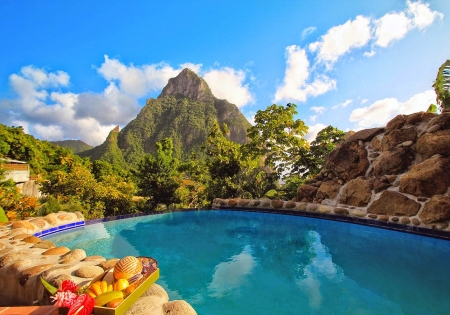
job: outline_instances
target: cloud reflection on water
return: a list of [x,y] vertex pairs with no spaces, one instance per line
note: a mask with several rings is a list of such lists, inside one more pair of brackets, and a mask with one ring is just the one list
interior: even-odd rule
[[215,267],[211,282],[208,287],[208,291],[210,292],[210,296],[220,298],[238,288],[244,283],[246,276],[250,274],[256,265],[256,261],[252,254],[252,250],[250,245],[246,245],[240,254],[232,256],[228,261],[220,263]]

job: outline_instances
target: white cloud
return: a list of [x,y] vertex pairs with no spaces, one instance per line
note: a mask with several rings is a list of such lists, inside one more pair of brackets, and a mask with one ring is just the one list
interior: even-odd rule
[[384,125],[392,118],[399,114],[409,114],[420,111],[426,111],[429,105],[435,102],[436,96],[434,90],[429,90],[415,95],[405,102],[401,102],[394,98],[388,98],[376,101],[369,106],[358,108],[352,111],[349,120],[352,122],[356,122],[355,129],[357,130]]
[[[9,78],[11,86],[18,96],[15,100],[1,101],[0,105],[5,111],[0,120],[7,124],[16,123],[26,127],[26,132],[31,133],[42,139],[48,140],[79,139],[83,140],[90,144],[97,145],[104,141],[108,133],[115,125],[127,123],[136,115],[139,109],[136,99],[120,92],[112,82],[101,94],[91,93],[84,93],[78,94],[67,92],[62,92],[61,88],[69,84],[69,75],[62,71],[50,72],[30,66],[26,66],[17,74],[12,74]],[[53,87],[56,91],[52,91]]]
[[319,107],[314,106],[309,109],[312,110],[316,112],[316,113],[323,114],[325,112],[326,108],[322,106],[320,107]]
[[[134,97],[140,97],[144,96],[150,92],[162,89],[167,83],[169,79],[178,75],[183,68],[175,69],[164,63],[154,64],[137,67],[133,65],[127,66],[116,59],[111,59],[106,55],[104,55],[105,60],[101,66],[97,70],[105,79],[111,82],[117,81],[121,92]],[[188,65],[198,71],[201,65],[196,65],[189,63]]]
[[351,99],[347,99],[347,100],[339,104],[332,107],[332,109],[336,109],[341,107],[344,108],[346,107],[354,101]]
[[368,102],[368,99],[364,99],[362,100],[361,100],[360,104],[364,104],[364,103]]
[[315,122],[317,118],[317,115],[313,115],[309,117],[309,118],[311,122]]
[[376,40],[375,44],[381,47],[387,47],[392,41],[401,39],[410,31],[416,28],[422,30],[430,25],[438,18],[442,20],[443,18],[443,14],[437,11],[431,11],[428,3],[423,3],[420,1],[414,2],[407,0],[407,7],[404,11],[389,13],[374,22],[375,26],[375,34]]
[[375,35],[377,39],[375,44],[381,47],[387,47],[392,41],[397,40],[402,38],[406,35],[410,28],[410,21],[404,12],[397,13],[390,13],[385,15],[375,22]]
[[369,57],[367,58],[373,57],[376,53],[376,51],[374,50],[372,50],[368,52],[367,51],[363,53],[364,58],[365,57]]
[[408,0],[407,3],[408,8],[407,9],[408,14],[411,16],[411,22],[414,27],[421,29],[423,29],[433,23],[435,19],[439,18],[441,21],[445,15],[437,11],[430,11],[428,3],[422,3],[421,1],[413,2]]
[[[167,64],[162,63],[139,66],[126,65],[105,55],[105,59],[97,71],[108,83],[104,90],[99,93],[87,92],[77,94],[66,91],[71,77],[63,71],[50,72],[31,66],[24,67],[17,73],[10,75],[9,80],[11,87],[17,94],[17,98],[0,100],[0,107],[2,111],[0,122],[8,125],[15,123],[22,125],[30,133],[42,139],[51,140],[80,139],[92,145],[97,145],[102,143],[110,131],[117,125],[125,125],[135,118],[141,107],[138,102],[138,98],[144,96],[153,91],[161,90],[167,83],[169,79],[178,75],[181,70],[187,67],[196,72],[201,73],[202,64],[185,63],[176,69]],[[246,75],[245,71],[228,68],[224,68],[217,70],[213,69],[207,72],[212,90],[218,97],[225,98],[237,105],[243,106],[254,99],[245,83]]]
[[242,107],[254,101],[254,96],[250,93],[248,84],[244,83],[246,79],[246,73],[242,70],[237,70],[227,67],[220,69],[213,69],[206,72],[203,77],[212,91],[213,95],[220,99],[224,99],[240,107]]
[[369,18],[359,15],[353,21],[349,20],[344,24],[332,27],[325,35],[321,36],[321,40],[309,45],[309,49],[313,52],[319,51],[317,57],[318,61],[330,62],[332,63],[337,61],[339,57],[350,51],[352,49],[362,47],[368,43],[371,37],[370,20]]
[[315,27],[309,27],[305,28],[302,32],[301,37],[303,39],[307,37],[309,35],[316,31],[317,28]]
[[305,139],[309,142],[310,142],[314,141],[318,133],[326,127],[327,126],[321,123],[318,123],[312,126],[309,126],[308,132],[305,136]]
[[316,96],[327,92],[328,91],[336,88],[336,81],[331,79],[325,75],[317,75],[312,83],[306,83],[310,76],[309,67],[309,61],[306,55],[306,51],[295,45],[286,47],[286,67],[284,81],[283,85],[279,86],[275,94],[274,101],[275,103],[283,100],[288,100],[304,102],[310,96]]

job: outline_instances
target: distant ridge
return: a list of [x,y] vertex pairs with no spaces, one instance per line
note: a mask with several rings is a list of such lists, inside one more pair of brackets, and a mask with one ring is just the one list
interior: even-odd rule
[[112,163],[124,163],[128,165],[134,165],[140,161],[145,154],[154,152],[156,142],[168,137],[172,139],[174,146],[174,155],[182,160],[188,157],[192,151],[198,150],[205,141],[214,121],[218,121],[221,126],[227,124],[229,131],[229,139],[238,143],[243,143],[247,142],[246,130],[251,126],[237,106],[214,96],[205,80],[191,70],[186,68],[180,72],[177,77],[171,78],[158,97],[149,99],[138,115],[120,131],[116,127],[109,135],[103,144],[78,155],[88,157],[92,160],[102,159]]
[[76,154],[93,148],[94,147],[80,140],[64,140],[62,141],[51,141],[51,143],[59,146],[62,147],[70,149]]

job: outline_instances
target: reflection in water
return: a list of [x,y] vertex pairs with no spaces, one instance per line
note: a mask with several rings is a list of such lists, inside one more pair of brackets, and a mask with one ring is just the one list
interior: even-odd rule
[[256,264],[255,260],[252,255],[251,245],[246,245],[240,254],[233,256],[229,259],[230,261],[219,263],[215,268],[212,280],[208,287],[208,291],[211,291],[210,296],[220,298],[238,288],[242,285],[245,280],[245,276],[251,273]]
[[315,255],[307,266],[306,265],[303,271],[304,273],[302,278],[296,280],[296,283],[307,297],[311,308],[316,309],[320,308],[323,298],[320,287],[321,281],[317,278],[322,275],[330,280],[336,280],[342,277],[342,272],[339,276],[338,270],[332,261],[332,257],[328,252],[326,248],[321,242],[320,235],[314,231],[310,231],[308,234],[308,239],[311,240],[310,246],[310,250],[314,251]]
[[171,213],[117,221],[86,227],[68,235],[60,234],[50,238],[60,246],[85,249],[88,255],[102,255],[108,258],[137,254],[156,258],[162,271],[158,283],[164,287],[172,300],[185,299],[192,304],[199,315],[239,315],[248,314],[309,315],[331,314],[336,315],[402,315],[449,314],[450,304],[450,275],[446,262],[450,261],[450,242],[344,223],[307,218],[268,214],[221,211]]

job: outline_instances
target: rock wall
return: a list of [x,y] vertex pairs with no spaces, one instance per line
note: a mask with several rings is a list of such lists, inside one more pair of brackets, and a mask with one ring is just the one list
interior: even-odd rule
[[392,119],[385,127],[369,129],[347,133],[343,140],[329,156],[325,166],[318,175],[298,188],[296,200],[291,201],[267,200],[225,199],[216,198],[213,203],[213,208],[237,208],[290,210],[296,212],[326,214],[332,219],[333,215],[351,217],[347,221],[398,229],[398,225],[405,225],[404,231],[420,232],[422,234],[450,239],[450,111],[444,111],[441,115],[420,112],[409,115],[399,115]]
[[319,174],[298,189],[298,201],[309,202],[334,206],[354,207],[366,212],[366,216],[372,219],[386,220],[430,228],[449,231],[450,215],[450,199],[449,195],[450,179],[450,111],[445,111],[440,115],[421,112],[408,115],[399,115],[389,121],[386,127],[369,129],[348,133],[345,138],[330,155],[324,168]]
[[[43,305],[51,304],[49,293],[44,288],[39,279],[40,276],[53,285],[57,287],[66,279],[71,279],[81,286],[89,283],[92,279],[113,266],[120,258],[106,259],[101,256],[87,256],[83,249],[70,249],[66,247],[58,247],[53,242],[46,240],[41,240],[37,235],[44,230],[63,227],[80,223],[84,223],[83,215],[78,212],[73,213],[59,212],[50,214],[44,217],[32,218],[20,221],[13,221],[6,224],[0,225],[0,288],[0,306],[18,306],[38,304]],[[168,293],[158,284],[153,284],[149,289],[125,314],[149,314],[196,315],[195,310],[184,300],[169,301]]]

